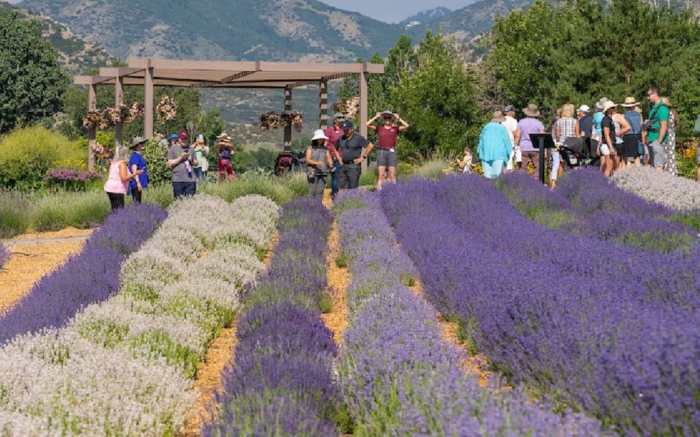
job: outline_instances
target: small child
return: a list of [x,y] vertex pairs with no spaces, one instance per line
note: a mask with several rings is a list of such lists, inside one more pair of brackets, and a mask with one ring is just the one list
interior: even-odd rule
[[458,165],[462,170],[464,174],[468,174],[472,173],[473,157],[470,149],[467,145],[464,150],[464,156],[462,160],[458,160]]

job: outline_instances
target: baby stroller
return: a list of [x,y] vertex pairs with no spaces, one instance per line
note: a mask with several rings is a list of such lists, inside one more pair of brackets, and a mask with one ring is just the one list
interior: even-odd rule
[[569,168],[575,168],[591,166],[597,166],[599,163],[599,158],[596,153],[598,145],[598,141],[594,140],[589,137],[582,137],[580,138],[567,138],[562,146],[561,145],[559,151],[565,164]]

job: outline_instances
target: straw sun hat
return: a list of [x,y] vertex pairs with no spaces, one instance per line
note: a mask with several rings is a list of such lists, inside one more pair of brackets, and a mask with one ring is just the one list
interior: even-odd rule
[[618,105],[613,102],[608,100],[604,103],[602,108],[602,112],[605,113],[611,109],[616,108]]
[[626,97],[624,103],[620,106],[627,108],[633,108],[639,105],[639,104],[634,97]]
[[537,105],[530,103],[527,107],[523,109],[523,112],[526,116],[531,117],[539,117],[540,113],[539,109]]

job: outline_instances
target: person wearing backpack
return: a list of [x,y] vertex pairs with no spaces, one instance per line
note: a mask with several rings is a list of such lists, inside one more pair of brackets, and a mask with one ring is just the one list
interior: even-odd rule
[[662,171],[668,158],[666,155],[664,144],[668,139],[668,131],[670,112],[668,107],[664,105],[661,99],[657,88],[650,87],[647,94],[649,100],[653,106],[649,114],[649,118],[645,124],[644,129],[646,136],[646,141],[650,152],[652,165],[659,171]]
[[634,97],[627,97],[622,105],[624,109],[624,118],[630,126],[630,129],[623,137],[622,153],[623,159],[630,163],[634,162],[636,165],[640,165],[642,156],[644,155],[644,150],[642,142],[642,128],[643,122],[641,114],[638,110],[639,104]]

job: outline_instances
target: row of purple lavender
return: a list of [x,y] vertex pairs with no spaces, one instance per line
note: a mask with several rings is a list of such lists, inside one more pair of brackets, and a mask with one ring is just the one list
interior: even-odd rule
[[467,376],[461,366],[465,353],[443,341],[435,310],[407,287],[417,276],[415,267],[400,247],[376,196],[368,193],[342,194],[336,208],[342,239],[343,253],[347,256],[352,277],[348,298],[351,316],[339,362],[340,385],[350,412],[355,422],[355,435],[526,435],[541,436],[600,435],[600,423],[577,414],[556,415],[544,406],[533,404],[520,392],[498,391],[496,386],[483,389],[474,375]]
[[137,250],[144,241],[149,238],[167,215],[165,211],[155,205],[139,205],[126,208],[110,215],[105,222],[87,241],[82,251],[68,260],[63,266],[41,279],[21,301],[8,312],[0,317],[0,345],[4,344],[19,335],[38,332],[43,329],[62,327],[82,309],[91,304],[104,301],[115,294],[119,288],[119,275],[122,263],[130,254]]
[[237,332],[238,340],[234,360],[225,371],[221,413],[218,422],[207,426],[202,433],[207,436],[233,435],[336,435],[335,418],[339,409],[339,396],[332,374],[332,366],[337,350],[331,333],[321,322],[319,304],[326,287],[325,257],[332,218],[330,214],[316,199],[304,199],[289,203],[284,207],[279,222],[279,242],[274,252],[269,270],[246,295],[243,300],[244,307],[239,317]]
[[516,384],[524,383],[564,405],[593,414],[606,425],[625,433],[691,435],[700,432],[700,327],[700,251],[697,246],[667,254],[641,250],[597,238],[549,229],[522,216],[493,184],[478,177],[449,177],[439,182],[414,181],[382,190],[383,206],[401,242],[420,271],[430,301],[444,315],[459,320],[464,334]]

